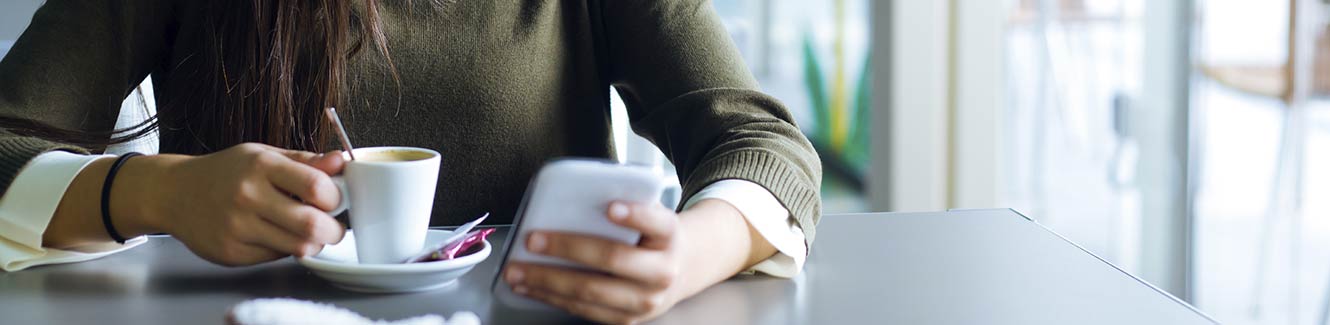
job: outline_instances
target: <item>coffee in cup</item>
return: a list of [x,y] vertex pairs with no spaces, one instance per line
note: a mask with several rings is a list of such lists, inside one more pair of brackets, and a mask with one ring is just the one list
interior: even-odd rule
[[384,162],[407,161],[425,160],[437,156],[431,152],[403,149],[388,149],[379,151],[372,151],[361,154],[359,150],[356,151],[356,155],[357,161],[370,162]]

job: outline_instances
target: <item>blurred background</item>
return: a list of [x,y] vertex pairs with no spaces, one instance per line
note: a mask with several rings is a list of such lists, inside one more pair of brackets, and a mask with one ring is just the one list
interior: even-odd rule
[[1168,0],[1031,0],[871,1],[715,0],[714,4],[764,89],[787,103],[823,158],[825,169],[823,193],[826,213],[872,211],[921,211],[966,208],[1008,207],[1017,209],[1117,265],[1194,304],[1228,324],[1330,324],[1330,169],[1330,67],[1329,7],[1320,0]]
[[[1330,170],[1330,142],[1330,39],[1326,24],[1330,8],[1320,0],[960,0],[938,1],[896,0],[713,0],[713,4],[762,87],[788,105],[824,160],[824,212],[911,211],[1001,207],[1017,209],[1111,262],[1192,303],[1228,324],[1330,324]],[[621,160],[658,165],[664,175],[673,174],[654,147],[626,131],[621,103],[614,109]],[[22,31],[41,0],[7,0],[0,5],[0,56]],[[154,111],[148,86],[146,100],[128,98],[120,125],[129,125]],[[134,145],[156,147],[153,141]]]

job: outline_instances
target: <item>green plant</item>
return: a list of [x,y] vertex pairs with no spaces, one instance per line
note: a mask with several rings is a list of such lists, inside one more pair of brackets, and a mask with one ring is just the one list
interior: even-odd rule
[[[843,51],[837,50],[836,67],[831,81],[833,85],[830,90],[811,37],[806,34],[802,45],[805,85],[809,95],[813,118],[812,132],[807,134],[822,159],[825,175],[832,182],[846,185],[857,191],[863,191],[863,175],[868,167],[871,117],[871,56],[865,56],[857,82],[851,87],[844,85],[845,80]],[[853,89],[853,93],[848,93],[848,89]],[[848,101],[852,96],[853,102]]]

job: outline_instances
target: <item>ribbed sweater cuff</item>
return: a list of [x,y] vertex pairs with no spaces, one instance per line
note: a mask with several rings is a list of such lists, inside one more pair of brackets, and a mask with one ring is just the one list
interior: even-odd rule
[[684,185],[684,195],[682,201],[685,202],[708,185],[725,179],[738,179],[752,182],[764,187],[774,195],[796,219],[805,235],[805,242],[810,248],[814,239],[816,226],[821,216],[821,205],[818,190],[808,185],[814,183],[808,176],[800,172],[794,165],[775,153],[759,149],[751,149],[732,152],[706,161],[690,174]]
[[11,183],[27,163],[40,154],[55,150],[64,150],[77,153],[86,154],[87,151],[79,147],[52,142],[36,138],[26,137],[15,137],[10,134],[0,138],[0,196],[7,192]]

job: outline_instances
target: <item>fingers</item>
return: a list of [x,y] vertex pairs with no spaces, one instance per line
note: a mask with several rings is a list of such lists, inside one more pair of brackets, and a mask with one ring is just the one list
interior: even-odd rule
[[199,216],[195,218],[183,218],[171,233],[198,255],[218,264],[232,266],[255,264],[291,255],[301,256],[317,253],[323,245],[339,242],[344,233],[344,228],[321,209],[334,209],[341,201],[340,192],[332,181],[327,170],[340,169],[342,162],[338,156],[328,157],[306,152],[280,149],[256,143],[244,143],[214,154],[198,157],[187,164],[181,164],[175,176],[181,178],[185,185],[177,189],[194,192],[184,194],[200,199],[181,206],[181,212]]
[[505,280],[513,287],[521,286],[537,291],[545,292],[574,300],[605,306],[624,312],[635,314],[649,313],[660,307],[664,300],[663,295],[649,292],[638,285],[618,278],[557,267],[514,263],[506,267]]
[[340,202],[341,195],[329,176],[340,172],[344,164],[340,153],[330,154],[316,154],[303,151],[283,149],[257,143],[248,143],[238,146],[254,154],[253,163],[264,173],[266,178],[284,192],[299,197],[307,203],[315,206],[325,211],[335,209]]
[[249,143],[252,145],[263,150],[274,151],[279,153],[294,161],[299,162],[323,171],[329,175],[335,175],[341,172],[345,164],[345,161],[342,156],[342,151],[336,150],[323,154],[318,154],[306,151],[286,149],[275,147],[269,145],[257,143]]
[[522,292],[519,293],[544,302],[567,311],[574,314],[598,323],[613,324],[630,324],[635,323],[639,320],[632,315],[615,309],[587,302],[580,301],[539,290],[527,289],[523,287]]
[[247,232],[241,236],[246,236],[242,241],[257,245],[283,255],[306,256],[315,254],[322,248],[322,244],[302,239],[303,238],[293,234],[268,221],[261,218],[256,220],[252,231]]
[[678,269],[670,256],[678,225],[677,214],[659,205],[639,205],[616,202],[607,206],[606,217],[615,224],[642,232],[642,239],[637,245],[627,244],[593,235],[559,232],[533,231],[525,240],[526,248],[533,253],[564,259],[606,274],[549,266],[521,263],[510,264],[505,271],[504,280],[510,284],[515,292],[550,304],[594,321],[609,323],[631,323],[654,317],[673,304],[666,295],[677,277]]
[[342,151],[338,150],[322,154],[316,154],[304,151],[286,150],[288,157],[294,156],[299,158],[292,158],[292,159],[310,166],[322,171],[329,175],[335,175],[341,172],[345,165],[345,161],[342,155]]
[[240,263],[236,265],[251,265],[274,260],[288,256],[289,254],[276,251],[254,244],[243,244],[241,250],[241,255],[239,259]]
[[269,198],[259,208],[258,214],[264,219],[305,242],[322,245],[339,243],[345,232],[343,226],[325,212],[316,208],[296,201],[280,193],[275,189],[270,189],[271,193],[265,193],[265,197]]
[[595,236],[567,233],[536,231],[529,235],[526,242],[528,250],[534,253],[566,259],[613,275],[626,278],[654,288],[667,288],[674,278],[676,270],[668,268],[657,267],[663,265],[671,265],[665,252],[640,248]]
[[657,204],[644,205],[638,204],[627,204],[620,202],[612,202],[607,209],[607,215],[611,222],[641,232],[643,236],[640,245],[645,248],[656,249],[668,249],[677,227],[677,216],[674,211]]
[[324,211],[328,211],[336,208],[340,202],[341,198],[340,191],[332,181],[331,177],[326,173],[318,169],[303,164],[288,162],[275,162],[267,170],[267,178],[282,192],[297,196],[307,203]]
[[226,266],[238,266],[251,265],[274,260],[288,256],[289,254],[276,251],[256,244],[242,243],[236,243],[223,250],[220,256],[207,259],[218,264]]
[[285,149],[274,147],[269,146],[268,149],[274,151],[278,152],[284,155],[290,159],[298,162],[305,163],[313,161],[319,158],[321,158],[320,155],[315,153],[306,151]]

